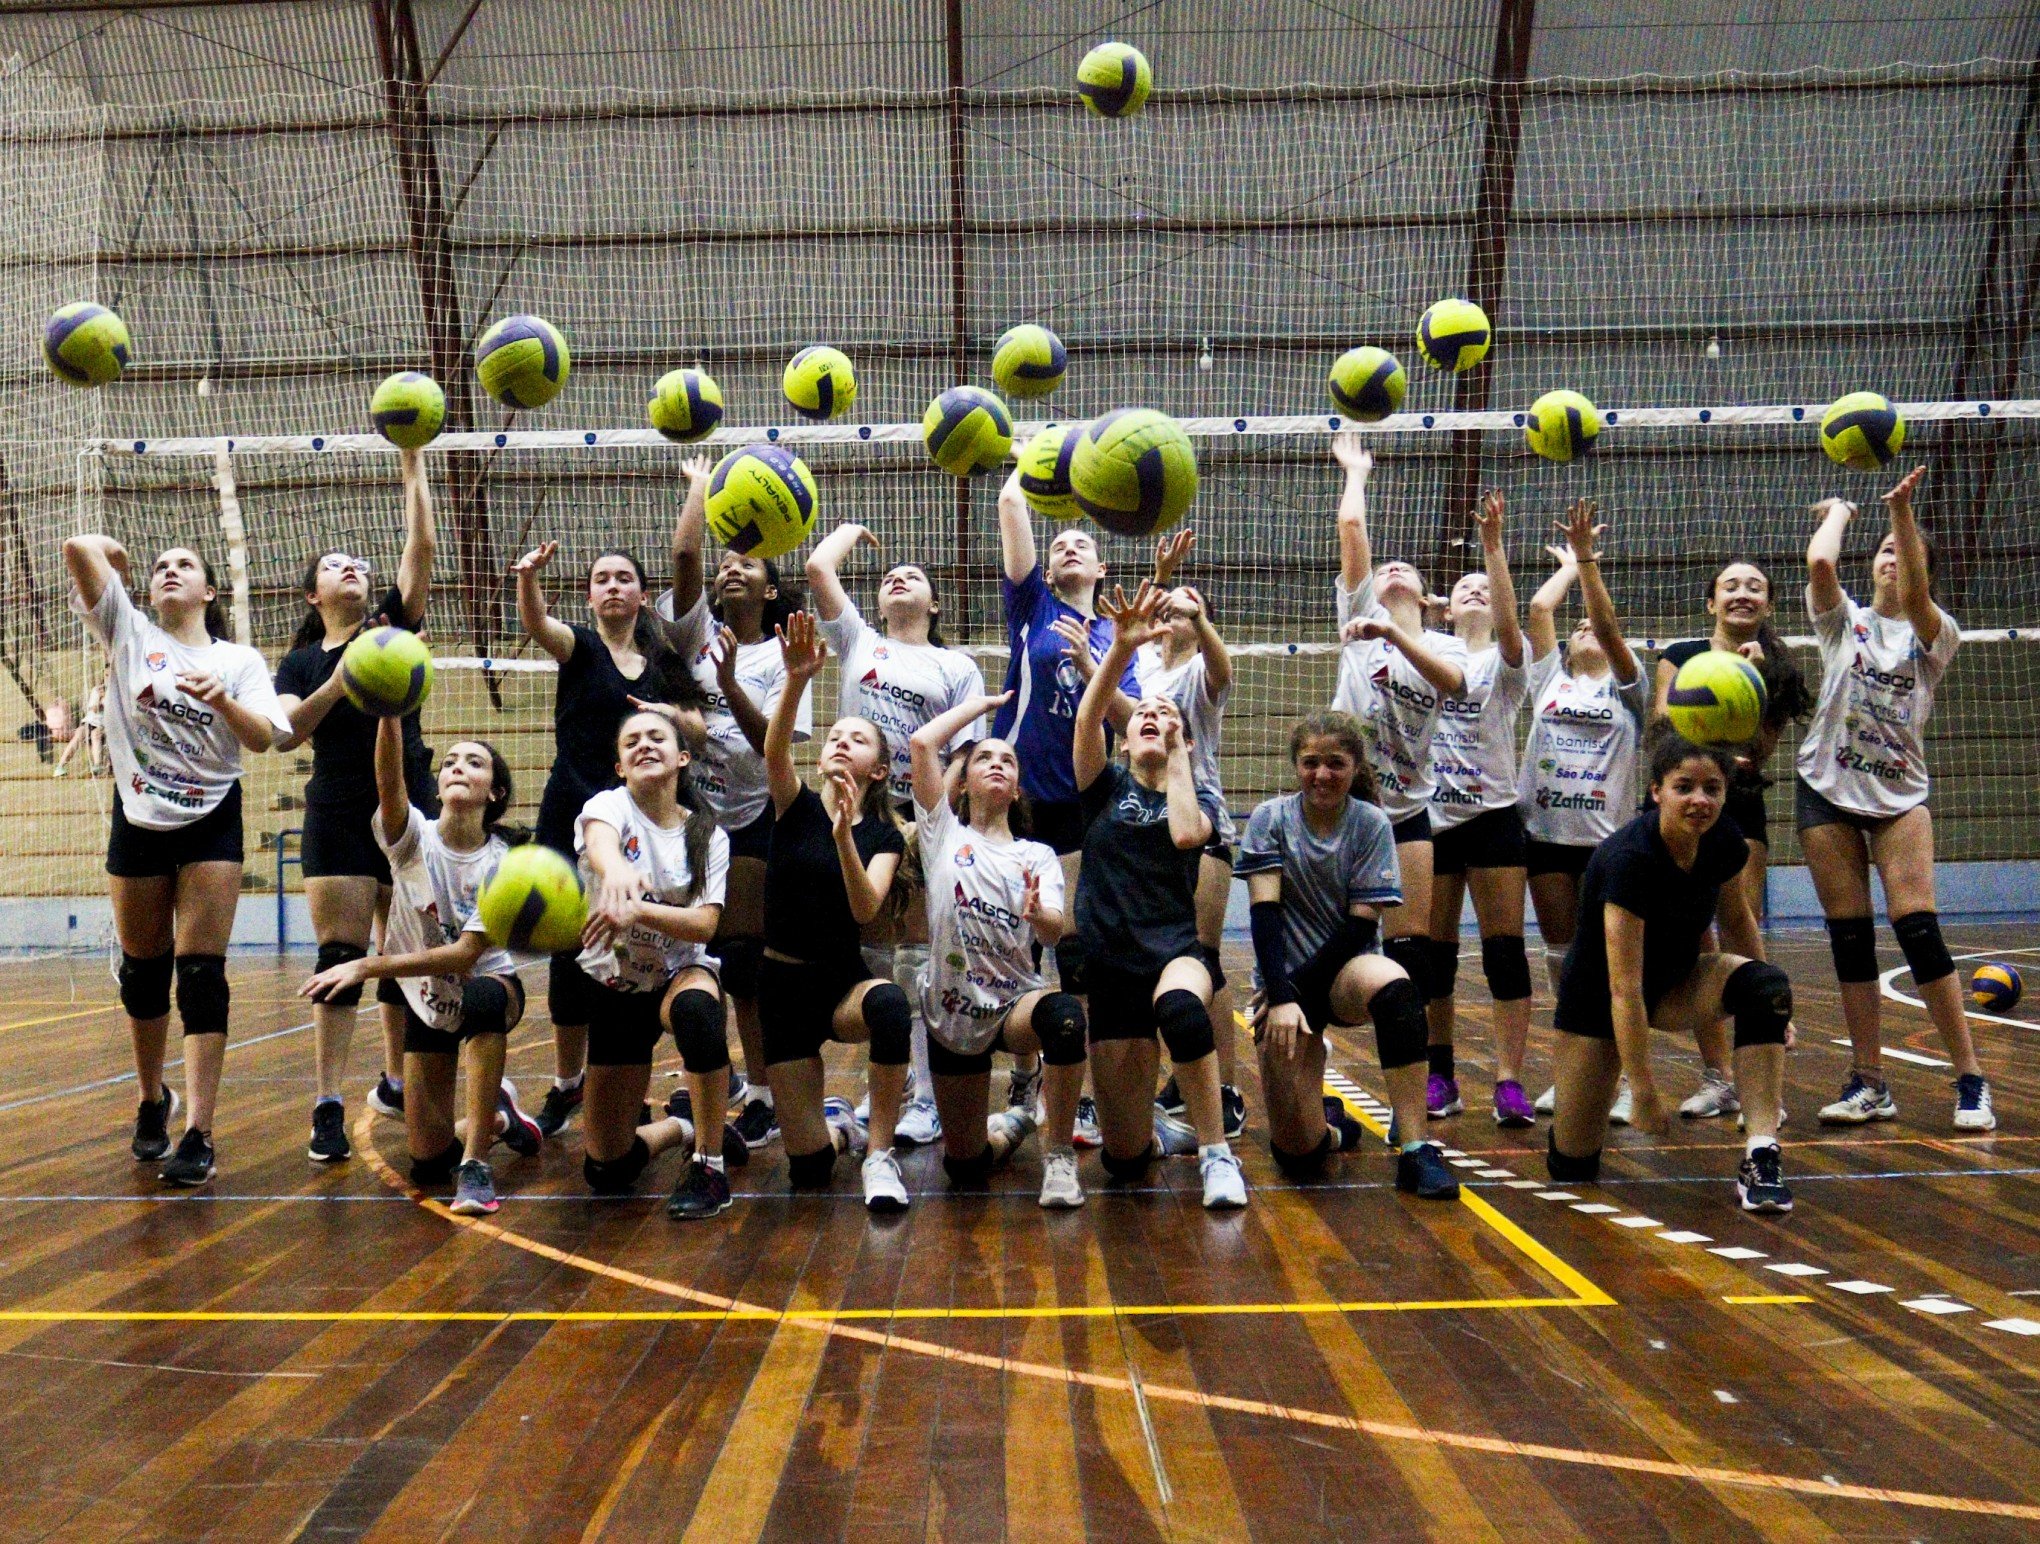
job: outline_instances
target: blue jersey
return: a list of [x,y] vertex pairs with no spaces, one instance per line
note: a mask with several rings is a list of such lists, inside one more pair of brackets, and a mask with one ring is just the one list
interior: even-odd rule
[[[1053,624],[1062,616],[1084,621],[1083,614],[1055,597],[1038,563],[1020,583],[1001,579],[1010,655],[1005,687],[1015,697],[996,714],[993,735],[1011,742],[1020,760],[1022,790],[1037,801],[1066,802],[1077,799],[1072,755],[1074,720],[1085,685]],[[1101,616],[1087,622],[1092,658],[1101,660],[1113,638],[1112,624]],[[1132,699],[1141,695],[1131,661],[1119,686]]]

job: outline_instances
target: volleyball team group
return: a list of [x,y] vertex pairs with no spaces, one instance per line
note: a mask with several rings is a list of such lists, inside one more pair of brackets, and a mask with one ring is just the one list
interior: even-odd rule
[[[1955,1127],[1995,1125],[1935,909],[1925,721],[1960,634],[1932,597],[1932,554],[1911,509],[1921,470],[1889,491],[1866,606],[1842,588],[1843,543],[1859,510],[1838,498],[1814,507],[1804,595],[1823,670],[1812,693],[1773,624],[1773,580],[1754,563],[1729,562],[1707,587],[1708,630],[1663,652],[1650,682],[1599,570],[1603,530],[1589,501],[1560,520],[1549,575],[1519,607],[1496,493],[1472,516],[1484,564],[1434,598],[1416,566],[1373,549],[1366,506],[1371,454],[1338,435],[1337,696],[1288,731],[1294,787],[1235,822],[1218,757],[1235,665],[1188,567],[1195,536],[1169,535],[1136,586],[1112,580],[1087,529],[1061,530],[1042,553],[1016,476],[998,500],[1009,671],[994,695],[970,655],[947,645],[927,565],[887,566],[868,618],[839,577],[870,529],[841,525],[811,550],[804,610],[772,561],[703,550],[708,460],[690,460],[663,594],[629,552],[605,550],[586,572],[585,621],[554,616],[545,592],[552,542],[513,565],[522,627],[557,664],[556,751],[533,836],[578,861],[589,903],[582,947],[549,958],[554,1078],[531,1114],[504,1073],[507,1038],[528,1012],[523,958],[490,942],[476,900],[504,853],[511,770],[486,740],[458,739],[433,764],[415,717],[370,718],[349,703],[335,665],[364,626],[424,628],[436,537],[421,453],[404,452],[405,545],[388,588],[367,559],[333,550],[308,562],[303,623],[273,677],[257,651],[228,640],[206,561],[181,545],[155,557],[139,596],[126,551],[104,534],[64,543],[76,607],[109,656],[104,731],[118,786],[106,862],[141,1099],[131,1149],[171,1186],[206,1183],[231,1005],[226,958],[243,871],[242,756],[311,743],[301,858],[318,962],[308,982],[316,1087],[308,1155],[325,1163],[351,1155],[342,1086],[368,983],[384,1033],[373,1111],[405,1122],[412,1183],[472,1215],[496,1210],[494,1147],[531,1158],[578,1115],[587,1188],[626,1195],[673,1149],[672,1217],[710,1218],[731,1205],[728,1169],[777,1138],[794,1189],[824,1189],[847,1154],[874,1213],[908,1207],[898,1150],[938,1142],[950,1183],[974,1190],[1035,1135],[1044,1208],[1082,1206],[1081,1148],[1113,1183],[1136,1183],[1161,1159],[1195,1157],[1206,1208],[1245,1206],[1237,1027],[1251,1028],[1273,1161],[1292,1183],[1328,1176],[1367,1135],[1323,1083],[1328,1033],[1370,1030],[1390,1102],[1396,1188],[1427,1200],[1458,1195],[1435,1125],[1464,1110],[1453,1039],[1462,906],[1470,895],[1492,1007],[1495,1124],[1529,1128],[1547,1110],[1550,1178],[1593,1183],[1611,1121],[1662,1134],[1675,1108],[1652,1070],[1651,1029],[1694,1040],[1705,1070],[1679,1116],[1739,1118],[1747,1137],[1735,1189],[1746,1210],[1790,1211],[1778,1139],[1793,990],[1761,939],[1771,751],[1800,720],[1793,812],[1827,923],[1854,1067],[1823,1123],[1889,1120],[1869,872],[1880,873],[1893,933],[1956,1071]],[[1659,716],[1678,663],[1710,646],[1749,657],[1769,689],[1759,738],[1732,751],[1681,740]],[[1523,1082],[1532,1005],[1526,890],[1555,998],[1554,1085],[1533,1103]],[[1231,987],[1219,953],[1232,879],[1249,897],[1254,980]],[[814,721],[813,682],[833,655],[841,691],[808,782],[794,760]],[[865,1047],[867,1099],[824,1097],[827,1042]],[[652,1063],[670,1034],[684,1075],[661,1109],[651,1103]],[[163,1080],[173,1000],[182,1032],[183,1096]]]

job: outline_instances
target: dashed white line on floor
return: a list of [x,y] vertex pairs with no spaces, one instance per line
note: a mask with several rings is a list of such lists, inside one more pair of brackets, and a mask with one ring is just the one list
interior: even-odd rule
[[1835,1289],[1857,1295],[1870,1295],[1894,1292],[1893,1287],[1864,1280],[1846,1280],[1827,1283]]
[[1780,1274],[1793,1277],[1806,1277],[1823,1276],[1829,1274],[1826,1269],[1808,1264],[1793,1262],[1769,1264],[1765,1269]]
[[1924,1297],[1910,1300],[1902,1300],[1899,1305],[1918,1312],[1939,1316],[1960,1314],[1974,1311],[1969,1305],[1938,1297]]

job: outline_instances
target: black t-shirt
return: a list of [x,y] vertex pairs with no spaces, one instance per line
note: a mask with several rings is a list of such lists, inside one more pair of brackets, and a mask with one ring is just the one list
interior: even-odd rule
[[1568,1031],[1604,1035],[1612,1031],[1611,998],[1603,909],[1610,902],[1644,919],[1643,989],[1646,1005],[1651,1008],[1691,973],[1714,915],[1721,887],[1744,869],[1749,849],[1740,829],[1725,815],[1701,838],[1692,869],[1680,868],[1661,835],[1659,811],[1652,809],[1634,818],[1595,849],[1581,880],[1577,932],[1561,974],[1555,1023]]
[[[312,731],[313,770],[304,794],[308,805],[372,806],[376,801],[373,754],[378,719],[362,712],[343,696]],[[279,664],[274,680],[276,693],[305,699],[322,687],[337,668],[345,647],[327,648],[320,640],[290,650]],[[430,752],[423,742],[418,715],[415,711],[402,719],[406,781],[411,801],[429,813],[437,812],[438,802]],[[423,617],[407,618],[399,586],[392,585],[378,611],[366,620],[364,627],[392,626],[415,632],[421,629]]]
[[1174,958],[1197,952],[1195,889],[1201,849],[1180,850],[1169,834],[1167,793],[1143,787],[1122,762],[1113,761],[1078,797],[1085,823],[1082,876],[1075,903],[1075,929],[1092,961],[1130,972],[1158,972]]
[[630,707],[628,697],[661,702],[667,697],[660,675],[647,664],[636,679],[623,676],[602,636],[589,626],[573,623],[574,650],[559,667],[555,711],[556,756],[542,797],[536,832],[538,841],[572,855],[574,822],[589,797],[616,784],[616,731]]
[[[764,941],[769,948],[793,958],[814,963],[834,963],[856,958],[861,946],[861,930],[851,911],[829,817],[820,794],[805,786],[773,825],[766,863]],[[876,855],[905,853],[904,833],[892,821],[867,818],[853,826],[853,844],[867,867]]]

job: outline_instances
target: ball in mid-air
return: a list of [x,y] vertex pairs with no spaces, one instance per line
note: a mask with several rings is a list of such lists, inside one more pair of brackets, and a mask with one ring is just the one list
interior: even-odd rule
[[1970,997],[1976,1007],[1993,1013],[2006,1013],[2017,1005],[2022,995],[2023,983],[2019,972],[2008,963],[1992,961],[1979,966],[1970,978]]
[[1342,415],[1361,422],[1376,422],[1400,410],[1407,388],[1407,374],[1397,358],[1380,347],[1365,346],[1346,351],[1332,366],[1329,379],[1331,401]]
[[703,439],[718,426],[725,412],[720,386],[706,372],[696,368],[680,368],[667,373],[658,380],[647,406],[647,418],[651,426],[669,440],[685,443]]
[[445,422],[446,404],[443,390],[429,374],[406,370],[387,377],[374,391],[370,404],[371,417],[377,431],[390,442],[404,449],[419,449],[437,437]]
[[1712,746],[1744,744],[1754,738],[1761,726],[1767,703],[1767,690],[1757,667],[1737,653],[1710,649],[1694,656],[1680,667],[1667,696],[1666,713],[1676,733],[1695,744]]
[[586,895],[575,867],[560,853],[541,844],[533,843],[513,848],[505,854],[477,897],[477,912],[489,939],[496,945],[522,952],[555,952],[578,948],[587,917]]
[[485,332],[475,348],[477,373],[484,390],[503,405],[516,409],[536,409],[551,401],[563,386],[570,371],[570,355],[564,335],[553,324],[535,315],[515,314],[498,321]]
[[1198,488],[1197,460],[1189,438],[1172,417],[1149,409],[1122,409],[1102,416],[1080,430],[1070,466],[1070,485],[1078,508],[1109,530],[1121,535],[1144,536],[1177,523],[1190,508]]
[[1821,422],[1821,444],[1827,455],[1837,463],[1858,471],[1874,471],[1890,463],[1904,443],[1906,431],[1904,419],[1887,399],[1878,393],[1865,391],[1846,394],[1830,405]]
[[938,467],[963,478],[986,471],[1005,462],[1011,450],[1012,420],[1004,403],[991,392],[965,384],[943,392],[928,405],[923,420],[924,441]]
[[1545,459],[1563,464],[1593,450],[1603,426],[1602,416],[1594,404],[1581,393],[1568,390],[1553,390],[1536,399],[1525,418],[1525,437],[1531,449]]
[[82,387],[104,386],[120,378],[131,359],[131,337],[123,320],[113,310],[87,301],[63,305],[47,322],[44,335],[44,354],[49,367],[59,378],[72,385]]
[[1067,369],[1066,350],[1060,338],[1052,331],[1039,325],[1025,324],[1008,329],[996,343],[992,360],[992,375],[999,389],[1010,396],[1028,399],[1048,396],[1060,383]]
[[1154,84],[1151,67],[1145,56],[1137,49],[1126,43],[1106,42],[1088,51],[1078,68],[1078,91],[1089,111],[1101,117],[1121,119],[1136,116],[1144,107]]
[[1458,372],[1470,369],[1485,359],[1492,342],[1492,330],[1486,313],[1472,301],[1455,297],[1437,301],[1423,313],[1415,336],[1421,356],[1436,369]]
[[434,667],[428,647],[416,633],[394,627],[381,627],[362,632],[345,647],[339,667],[343,692],[357,709],[374,717],[405,716],[420,707],[430,693]]
[[834,347],[812,346],[800,351],[789,361],[783,373],[782,386],[786,402],[799,416],[816,421],[826,421],[847,412],[856,399],[857,385],[854,370],[848,356]]
[[1020,453],[1017,466],[1020,490],[1032,510],[1047,519],[1058,521],[1073,519],[1079,512],[1071,489],[1070,471],[1081,424],[1053,424],[1037,432]]
[[725,456],[712,472],[707,498],[706,523],[716,538],[738,554],[766,559],[777,558],[805,542],[815,522],[818,495],[814,477],[804,462],[782,445],[749,446]]

